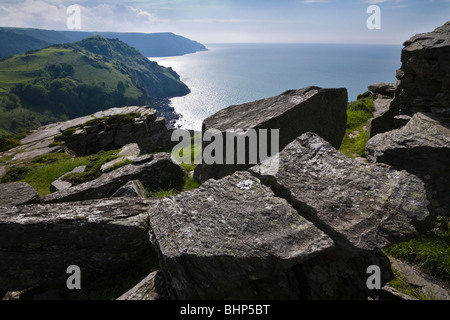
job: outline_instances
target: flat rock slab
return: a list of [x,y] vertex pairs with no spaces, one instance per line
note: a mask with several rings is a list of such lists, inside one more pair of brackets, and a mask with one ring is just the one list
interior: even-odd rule
[[368,86],[369,91],[370,91],[374,93],[379,94],[393,98],[391,97],[393,97],[396,90],[396,84],[394,83],[385,82],[382,82],[371,85]]
[[[262,175],[265,163],[251,168],[251,172],[274,190],[275,194],[287,199],[302,215],[326,232],[337,243],[349,251],[372,250],[410,239],[427,225],[429,215],[427,208],[428,203],[423,184],[418,178],[404,171],[398,172],[385,165],[376,165],[359,162],[347,157],[335,149],[328,143],[314,133],[306,133],[287,146],[279,155],[279,166],[270,173]],[[263,172],[271,172],[266,168]]]
[[[150,222],[152,233],[152,240],[159,253],[162,270],[166,275],[173,296],[179,299],[220,299],[239,296],[238,287],[245,287],[251,281],[279,275],[282,279],[290,278],[283,271],[332,247],[331,239],[303,218],[283,199],[275,197],[270,189],[260,184],[259,180],[245,172],[239,172],[220,180],[210,180],[197,189],[153,202],[149,208]],[[289,288],[284,288],[284,294],[289,295]]]
[[[260,129],[272,130],[279,129],[279,146],[280,150],[299,136],[306,132],[314,132],[339,149],[345,133],[347,118],[346,112],[348,99],[346,88],[328,89],[316,87],[308,87],[303,89],[287,91],[280,95],[223,109],[203,121],[202,133],[214,128],[225,135],[227,130],[244,130],[255,129],[258,135]],[[210,178],[218,179],[237,171],[243,171],[262,160],[258,158],[258,162],[248,163],[241,165],[227,163],[210,165],[202,164],[198,165],[195,171],[195,178],[203,183]],[[228,152],[232,148],[226,147]],[[204,148],[208,145],[204,142]]]
[[403,128],[379,134],[370,139],[366,145],[366,156],[369,162],[376,163],[384,163],[389,165],[398,170],[405,170],[419,177],[425,184],[427,191],[427,195],[432,207],[436,214],[445,215],[450,215],[450,189],[449,185],[450,173],[450,124],[442,123],[434,114],[416,113],[410,121]]
[[37,286],[46,287],[64,286],[69,275],[65,272],[70,265],[78,265],[81,270],[82,288],[86,289],[101,276],[103,280],[110,278],[112,282],[118,280],[117,286],[130,285],[127,281],[133,280],[137,282],[151,270],[151,266],[158,266],[157,258],[148,239],[148,218],[147,209],[149,200],[102,199],[98,201],[56,204],[39,204],[24,206],[0,206],[0,288],[6,291],[17,291]]
[[139,179],[144,187],[154,190],[181,187],[184,183],[184,173],[183,168],[171,161],[170,154],[160,153],[146,159],[150,161],[130,164],[104,174],[94,180],[70,187],[70,188],[53,193],[43,198],[43,202],[49,203],[88,200],[93,199],[108,198],[124,185],[130,181]]
[[37,192],[27,183],[23,182],[13,182],[9,183],[0,184],[0,205],[14,205],[29,204],[39,202],[39,196]]

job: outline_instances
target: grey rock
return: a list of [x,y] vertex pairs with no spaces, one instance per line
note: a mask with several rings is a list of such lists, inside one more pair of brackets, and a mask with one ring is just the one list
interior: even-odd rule
[[81,173],[85,171],[86,167],[87,166],[80,166],[75,168],[71,171],[63,175],[59,178],[50,184],[50,192],[55,192],[67,189],[71,187],[72,183],[63,180],[62,178],[66,176],[71,173]]
[[432,114],[416,113],[410,121],[402,128],[377,135],[369,140],[366,146],[366,156],[369,162],[376,163],[384,163],[389,165],[398,170],[405,170],[419,177],[425,184],[428,199],[431,205],[430,208],[435,214],[446,215],[450,214],[450,190],[448,182],[450,178],[450,164],[448,159],[450,159],[450,125],[441,122],[439,118]]
[[106,125],[105,121],[89,126],[85,126],[75,125],[76,131],[65,142],[66,146],[73,152],[78,155],[92,154],[101,150],[119,148],[131,144],[135,145],[133,153],[139,150],[139,152],[150,153],[170,149],[174,144],[171,140],[172,130],[167,129],[165,119],[157,116],[157,110],[141,107],[129,107],[118,113],[113,113],[99,117],[95,117],[106,119],[118,114],[125,114],[135,112],[141,114],[132,121],[119,121]]
[[136,157],[140,155],[141,152],[137,143],[131,143],[126,145],[125,145],[118,154],[120,156],[129,157],[127,156],[132,156]]
[[275,197],[270,189],[260,184],[259,180],[245,172],[238,172],[220,180],[211,179],[199,188],[175,196],[157,200],[150,205],[149,210],[151,231],[151,239],[160,257],[161,266],[172,298],[181,299],[198,299],[257,298],[262,299],[283,298],[290,299],[298,297],[298,288],[291,267],[331,248],[333,243],[328,236],[301,217],[297,213],[285,200]]
[[88,121],[97,118],[105,118],[113,116],[135,112],[141,113],[141,117],[137,118],[134,123],[114,126],[102,131],[100,126],[93,126],[78,130],[73,136],[73,140],[68,145],[69,149],[73,148],[72,152],[76,154],[81,155],[111,148],[120,148],[130,143],[137,143],[142,151],[149,152],[156,152],[170,149],[172,145],[171,138],[172,130],[166,128],[164,118],[158,117],[156,110],[147,107],[133,106],[125,106],[127,107],[113,108],[97,112],[91,115],[52,124],[38,128],[26,137],[21,140],[21,145],[2,153],[0,151],[0,157],[5,156],[12,158],[12,161],[21,162],[46,154],[65,151],[66,145],[56,146],[52,145],[56,136],[60,135],[65,129],[72,127],[80,127]]
[[124,146],[120,152],[118,154],[119,158],[113,160],[106,163],[101,166],[100,171],[102,172],[106,172],[111,170],[114,166],[115,165],[123,161],[132,161],[137,158],[140,154],[140,150],[138,145],[136,143],[132,143]]
[[[315,87],[308,87],[303,89],[287,91],[281,95],[236,106],[231,106],[218,112],[203,121],[202,133],[210,129],[218,129],[224,136],[226,130],[237,129],[245,130],[252,129],[279,129],[280,138],[279,143],[280,150],[304,132],[315,132],[337,148],[340,146],[345,133],[347,118],[346,111],[348,98],[346,89],[326,89]],[[240,165],[234,164],[201,164],[196,167],[194,177],[199,181],[204,182],[210,178],[218,179],[237,171],[245,170],[252,166],[247,159],[247,164]],[[209,144],[204,142],[204,149]],[[246,154],[250,153],[247,146]],[[227,148],[225,143],[224,150]]]
[[132,160],[133,162],[133,164],[141,164],[143,163],[152,161],[154,156],[153,154],[146,154],[137,157]]
[[391,264],[396,271],[400,273],[407,283],[413,287],[418,289],[425,295],[429,298],[435,300],[450,300],[449,284],[447,282],[447,289],[442,284],[438,283],[430,276],[421,271],[418,267],[411,264],[395,258],[390,258]]
[[133,198],[135,197],[144,199],[147,198],[145,189],[141,182],[138,180],[132,180],[117,190],[111,197],[113,198],[118,197],[122,197]]
[[[412,115],[417,112],[429,112],[431,108],[435,109],[448,108],[450,105],[450,61],[448,57],[450,54],[450,22],[448,22],[432,32],[416,35],[404,43],[404,48],[402,51],[402,64],[401,68],[402,72],[399,78],[399,93],[394,102],[400,104],[400,114]],[[447,114],[443,113],[441,117],[450,117],[450,113]]]
[[27,183],[23,182],[13,182],[9,183],[0,184],[0,205],[17,205],[30,204],[39,202],[39,196],[37,192]]
[[387,96],[393,98],[394,94],[396,90],[396,84],[394,83],[385,82],[381,82],[368,86],[369,91],[374,92],[372,93],[379,94],[385,96]]
[[70,187],[70,188],[53,193],[43,198],[43,202],[49,203],[87,200],[92,199],[108,198],[121,187],[130,181],[139,179],[145,188],[153,190],[172,188],[180,188],[184,183],[184,170],[178,165],[171,161],[170,154],[162,153],[153,155],[152,161],[139,164],[130,164],[104,174],[94,180]]
[[431,32],[416,35],[404,43],[404,47],[401,54],[401,60],[402,64],[400,70],[397,70],[396,76],[398,80],[397,87],[389,112],[372,121],[371,138],[377,134],[400,128],[406,122],[398,122],[394,117],[400,115],[407,115],[412,116],[417,112],[431,112],[443,121],[450,121],[450,61],[448,58],[450,55],[450,22],[446,22],[444,25]]
[[378,266],[380,269],[380,285],[383,286],[394,278],[391,269],[389,259],[379,250],[364,252],[357,256],[349,256],[344,247],[336,250],[330,251],[325,253],[294,267],[294,273],[299,282],[301,295],[299,299],[306,300],[367,300],[374,292],[367,287],[367,281],[370,275],[366,272],[369,266]]
[[378,294],[382,299],[391,300],[419,300],[401,292],[389,285],[385,285]]
[[135,286],[131,289],[116,299],[119,300],[164,300],[168,298],[165,291],[165,287],[164,278],[161,271],[154,271],[142,280]]
[[62,288],[67,293],[66,281],[69,276],[66,271],[69,266],[76,265],[81,269],[82,290],[78,290],[81,298],[115,298],[142,278],[158,265],[157,257],[148,240],[149,227],[147,210],[150,200],[103,199],[98,201],[56,204],[39,204],[24,206],[0,206],[0,271],[0,287],[5,291],[19,291],[33,287]]
[[410,239],[428,227],[429,217],[427,207],[428,203],[423,184],[418,178],[404,171],[396,171],[387,166],[363,163],[347,157],[335,149],[327,142],[313,133],[305,133],[290,144],[279,154],[278,169],[267,170],[266,163],[248,169],[278,195],[288,200],[300,214],[324,231],[339,245],[345,248],[348,253],[353,252],[356,256],[362,251],[369,251],[383,248],[392,244]]
[[392,99],[391,99],[378,98],[374,100],[374,109],[373,116],[376,117],[377,117],[385,113],[389,108],[390,104],[392,101]]

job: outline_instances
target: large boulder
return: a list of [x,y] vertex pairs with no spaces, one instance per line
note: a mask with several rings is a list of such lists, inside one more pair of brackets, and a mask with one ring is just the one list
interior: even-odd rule
[[448,121],[450,118],[450,21],[431,32],[416,35],[404,43],[404,47],[401,54],[401,68],[395,73],[398,80],[397,85],[393,100],[388,111],[384,114],[372,120],[370,124],[370,136],[372,137],[380,133],[400,128],[407,123],[401,116],[412,116],[417,112],[430,112],[437,116],[442,120]]
[[[347,118],[346,112],[348,99],[347,90],[343,88],[339,89],[326,89],[315,87],[308,87],[300,90],[290,90],[278,96],[226,108],[204,120],[202,129],[203,135],[207,130],[216,129],[224,136],[224,152],[231,151],[232,147],[227,147],[225,135],[227,130],[241,130],[246,131],[250,129],[255,129],[259,140],[262,139],[259,129],[279,129],[279,150],[283,148],[301,134],[310,131],[316,133],[331,143],[334,147],[339,148],[345,133]],[[228,163],[220,164],[201,164],[196,167],[194,177],[202,183],[210,178],[218,179],[237,171],[245,170],[263,159],[258,156],[258,161],[254,163],[237,164],[236,157],[233,165]],[[245,152],[250,159],[248,144]],[[259,146],[255,146],[257,154],[259,155]],[[204,142],[203,149],[210,143]],[[267,139],[268,143],[271,137]]]
[[13,182],[9,183],[0,184],[0,205],[13,205],[30,204],[39,202],[39,196],[37,192],[28,183],[22,182]]
[[399,81],[398,92],[394,102],[400,106],[400,114],[412,115],[417,112],[431,112],[440,117],[450,118],[450,21],[442,26],[429,33],[417,34],[404,43],[401,60],[403,64],[397,73],[397,77]]
[[182,168],[171,160],[170,154],[164,153],[160,153],[145,157],[145,161],[141,162],[141,157],[136,158],[133,163],[104,174],[98,178],[51,194],[43,198],[43,202],[49,203],[75,201],[79,201],[93,199],[108,198],[113,195],[116,191],[130,181],[139,179],[144,187],[153,190],[172,188],[180,188],[184,183],[185,172]]
[[270,189],[260,184],[259,180],[245,172],[238,172],[220,180],[211,179],[197,189],[151,203],[149,209],[151,232],[151,238],[160,257],[161,268],[172,298],[181,299],[224,299],[228,298],[265,299],[298,299],[298,285],[290,268],[331,248],[333,243],[330,238],[301,216],[283,199],[275,197]]
[[[416,177],[404,171],[397,171],[385,165],[369,164],[351,159],[339,152],[323,139],[313,133],[305,133],[287,146],[278,156],[278,170],[265,170],[265,162],[250,169],[251,172],[274,190],[275,194],[285,198],[305,217],[330,235],[335,242],[355,252],[379,249],[411,238],[427,227],[428,216],[426,193],[423,183]],[[274,172],[272,175],[260,172]]]
[[[50,288],[59,288],[62,298],[66,295],[84,298],[113,298],[118,296],[140,280],[154,268],[158,268],[158,259],[150,244],[148,235],[149,227],[147,209],[149,200],[104,199],[97,201],[44,205],[40,204],[24,206],[0,206],[0,288],[5,291],[17,291],[33,287]],[[81,271],[81,290],[70,291],[66,286],[66,281],[70,275],[65,272],[71,264],[78,266]]]
[[[368,267],[373,265],[380,268],[381,286],[393,278],[388,258],[379,250],[390,245],[410,239],[428,226],[427,202],[423,184],[418,178],[404,171],[398,172],[385,165],[368,164],[348,158],[314,133],[304,133],[277,155],[278,161],[266,161],[248,170],[272,189],[277,196],[284,198],[305,218],[330,236],[336,245],[334,249],[296,266],[294,272],[299,283],[302,299],[364,299],[371,293],[366,284]],[[278,163],[278,167],[272,170],[264,167]]]
[[432,114],[416,113],[407,125],[402,128],[377,135],[369,140],[366,146],[366,156],[369,162],[376,163],[386,163],[398,170],[405,170],[417,176],[425,183],[428,199],[435,214],[446,215],[450,215],[450,188],[449,184],[450,178],[450,124],[439,121],[439,117]]

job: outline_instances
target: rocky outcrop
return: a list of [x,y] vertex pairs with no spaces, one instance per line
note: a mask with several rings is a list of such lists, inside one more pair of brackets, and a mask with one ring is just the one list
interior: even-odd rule
[[[166,128],[164,118],[158,117],[156,110],[145,107],[133,106],[113,108],[95,113],[91,115],[52,124],[39,128],[21,140],[21,145],[4,152],[0,152],[0,157],[11,158],[11,162],[20,162],[29,160],[42,155],[50,153],[61,152],[68,148],[70,152],[80,155],[96,151],[94,150],[113,148],[118,149],[130,143],[137,143],[143,153],[149,153],[170,150],[172,145],[171,138],[171,130]],[[120,119],[126,115],[135,113],[140,114],[132,121],[119,122],[121,120],[116,121],[107,128],[101,124],[112,118]],[[61,139],[61,133],[70,128],[74,128],[76,134],[67,136],[71,142],[66,145],[56,140]],[[93,124],[87,126],[89,122]]]
[[[347,117],[346,113],[348,97],[346,89],[326,89],[315,87],[308,87],[300,90],[290,90],[278,96],[227,108],[220,111],[203,121],[203,135],[207,130],[216,129],[225,136],[227,130],[244,130],[255,129],[260,139],[259,129],[279,129],[279,150],[283,148],[301,134],[308,131],[314,132],[321,136],[335,147],[339,148],[345,133]],[[202,164],[197,166],[194,176],[197,180],[203,182],[210,178],[219,179],[236,171],[245,170],[259,162],[260,158],[254,163],[237,164],[236,151],[234,164],[214,164],[210,165]],[[233,148],[227,148],[224,142],[224,154]],[[246,152],[248,160],[250,158],[247,144]],[[208,143],[204,142],[203,150],[207,147]],[[270,136],[267,140],[270,145]]]
[[43,198],[42,201],[48,203],[78,201],[93,199],[109,198],[112,195],[120,188],[130,181],[138,179],[142,183],[144,187],[153,190],[173,188],[180,188],[184,183],[184,172],[182,168],[171,160],[170,154],[164,153],[159,153],[145,158],[146,162],[141,162],[140,158],[135,159],[139,162],[127,165],[102,175],[98,178],[51,194]]
[[151,238],[160,257],[161,266],[172,298],[181,299],[198,299],[255,298],[289,299],[298,298],[298,289],[291,267],[329,249],[332,245],[331,239],[298,214],[285,200],[275,197],[271,191],[248,173],[240,172],[218,181],[211,179],[198,189],[184,193],[172,198],[166,198],[152,203],[149,208],[150,222],[152,233]]
[[153,268],[158,266],[158,261],[148,239],[149,226],[147,210],[149,203],[142,200],[105,199],[98,201],[44,205],[40,204],[25,206],[0,206],[0,271],[0,287],[5,291],[17,291],[33,287],[63,288],[62,292],[70,294],[66,286],[66,281],[70,275],[65,272],[70,265],[79,266],[81,271],[81,285],[84,290],[78,291],[82,298],[113,298],[124,292],[150,272]]
[[23,182],[13,182],[9,183],[0,184],[0,205],[13,205],[30,204],[39,202],[39,196],[37,192],[27,183]]
[[157,110],[141,107],[127,113],[115,114],[100,118],[91,118],[91,120],[74,127],[75,132],[68,136],[64,137],[65,145],[73,152],[77,155],[82,155],[91,154],[99,151],[99,150],[116,149],[132,143],[137,144],[141,151],[145,153],[149,153],[171,149],[174,144],[171,140],[172,131],[166,128],[166,123],[164,118],[157,116]]
[[396,75],[398,82],[393,102],[391,103],[389,111],[371,122],[370,136],[372,137],[380,133],[400,128],[407,123],[403,118],[397,116],[412,116],[417,112],[425,112],[432,113],[444,121],[448,121],[450,117],[450,62],[448,57],[450,56],[450,22],[448,22],[432,32],[414,35],[410,40],[405,42],[401,57],[402,64]]
[[388,166],[363,163],[347,157],[335,149],[320,137],[312,133],[306,133],[287,146],[279,155],[279,167],[274,175],[261,175],[265,162],[249,170],[271,188],[275,194],[285,198],[306,218],[331,235],[334,241],[355,252],[379,249],[410,238],[427,227],[428,214],[425,190],[422,182],[416,177],[404,171],[395,171]]
[[[269,160],[248,170],[272,189],[277,196],[284,198],[304,217],[332,238],[336,246],[334,250],[327,252],[296,266],[293,270],[300,287],[301,297],[307,299],[363,299],[371,294],[366,285],[368,267],[372,265],[380,267],[382,285],[391,280],[392,276],[389,261],[380,250],[392,244],[408,240],[427,228],[429,220],[425,192],[422,182],[416,177],[405,172],[398,172],[386,166],[369,164],[353,160],[338,152],[328,143],[313,133],[306,133],[287,146],[278,156],[279,169],[274,171],[263,167],[270,163]],[[272,175],[265,172],[277,172]]]
[[425,183],[427,196],[431,204],[430,208],[435,214],[444,215],[449,215],[450,211],[450,190],[448,181],[450,180],[450,127],[449,123],[440,122],[438,117],[432,114],[416,113],[407,125],[400,129],[395,130],[380,134],[370,139],[366,145],[366,156],[368,160],[373,163],[384,163],[388,164],[397,170],[405,170],[417,176]]
[[432,32],[416,35],[404,43],[404,47],[401,58],[402,64],[400,69],[397,73],[397,77],[399,81],[398,90],[398,94],[395,99],[394,104],[399,106],[400,114],[412,115],[417,112],[430,112],[440,117],[450,118],[450,63],[449,59],[450,53],[450,21]]

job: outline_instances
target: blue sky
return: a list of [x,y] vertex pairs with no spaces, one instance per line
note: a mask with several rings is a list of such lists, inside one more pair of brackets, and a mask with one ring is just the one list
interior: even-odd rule
[[[400,44],[415,34],[430,31],[450,20],[450,0],[287,0],[148,0],[144,1],[88,0],[0,0],[0,26],[30,27],[59,30],[67,30],[67,7],[76,4],[80,6],[82,31],[158,32],[173,32],[204,43],[249,42],[286,42],[331,43]],[[369,16],[366,9],[371,5],[378,5],[381,10],[381,30],[369,30],[365,24]]]

